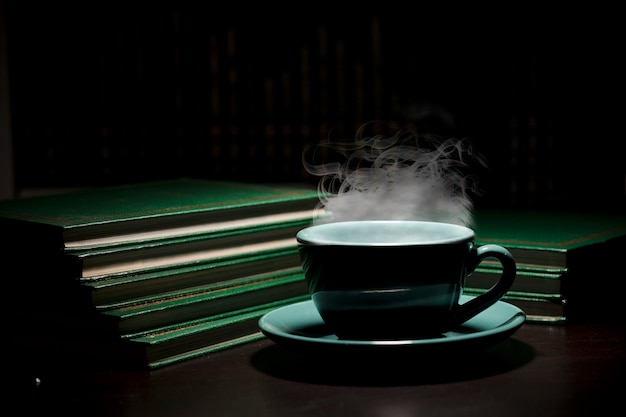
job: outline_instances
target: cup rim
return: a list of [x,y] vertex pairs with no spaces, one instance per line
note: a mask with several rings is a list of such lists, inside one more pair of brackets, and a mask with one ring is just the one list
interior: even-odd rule
[[[353,246],[372,247],[395,246],[420,246],[438,244],[452,244],[470,241],[475,239],[475,234],[473,230],[465,226],[451,223],[434,221],[414,220],[350,220],[343,221],[320,223],[309,226],[297,232],[296,239],[299,245],[332,246]],[[389,241],[364,241],[352,240],[344,237],[350,234],[341,234],[342,231],[346,232],[357,223],[361,225],[365,223],[376,226],[387,225],[406,228],[412,226],[418,226],[422,228],[441,228],[443,224],[451,232],[448,236],[440,237],[433,239],[409,239]],[[318,234],[329,229],[338,229],[332,233],[342,235],[341,239]]]

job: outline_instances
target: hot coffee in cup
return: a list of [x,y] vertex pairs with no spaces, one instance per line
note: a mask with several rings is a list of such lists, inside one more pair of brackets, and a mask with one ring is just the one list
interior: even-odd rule
[[[475,246],[475,234],[470,228],[448,223],[402,220],[357,220],[314,225],[299,231],[296,236],[306,282],[313,302],[325,323],[342,339],[389,339],[433,337],[460,325],[500,300],[512,285],[516,275],[515,261],[508,250],[498,245]],[[502,264],[502,273],[497,282],[491,289],[463,304],[458,304],[466,282],[479,263],[488,258],[493,258]]]

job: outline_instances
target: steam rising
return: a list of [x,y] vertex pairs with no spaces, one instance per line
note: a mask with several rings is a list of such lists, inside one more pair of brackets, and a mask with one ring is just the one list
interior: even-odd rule
[[[318,186],[320,201],[319,206],[332,214],[331,221],[375,219],[401,219],[438,221],[468,226],[472,226],[472,197],[477,191],[473,177],[467,172],[474,162],[484,163],[479,155],[474,153],[468,140],[449,139],[443,140],[418,135],[414,129],[402,128],[392,125],[383,126],[376,123],[368,123],[359,128],[353,140],[348,141],[328,139],[321,142],[312,152],[309,159],[303,158],[304,167],[310,174],[321,177]],[[368,136],[369,129],[376,131]]]

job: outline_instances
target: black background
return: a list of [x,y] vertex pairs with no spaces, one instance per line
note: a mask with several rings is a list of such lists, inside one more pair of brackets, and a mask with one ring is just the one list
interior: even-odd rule
[[[505,9],[435,9],[396,7],[389,2],[375,10],[354,9],[338,11],[321,5],[305,5],[284,9],[269,4],[253,9],[237,3],[217,8],[208,4],[162,3],[91,3],[78,5],[29,6],[28,2],[4,1],[16,189],[55,186],[88,186],[186,176],[265,182],[318,182],[302,168],[302,150],[333,134],[351,137],[360,124],[374,120],[414,121],[416,108],[429,111],[434,118],[419,119],[424,132],[469,139],[487,161],[487,168],[477,170],[481,191],[477,205],[509,207],[565,207],[624,210],[625,177],[621,58],[623,54],[622,31],[614,9],[554,9],[510,5]],[[452,122],[441,124],[440,111]]]

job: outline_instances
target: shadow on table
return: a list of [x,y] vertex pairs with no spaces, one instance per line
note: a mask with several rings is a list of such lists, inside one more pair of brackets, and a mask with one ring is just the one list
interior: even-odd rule
[[390,386],[432,384],[437,384],[477,379],[504,373],[523,366],[531,361],[536,356],[532,347],[520,341],[510,338],[487,349],[474,351],[434,351],[426,352],[394,351],[388,354],[383,351],[357,352],[338,354],[328,351],[308,351],[294,350],[281,345],[272,345],[258,351],[251,359],[252,366],[265,373],[279,378],[302,382],[336,385],[371,386]]

